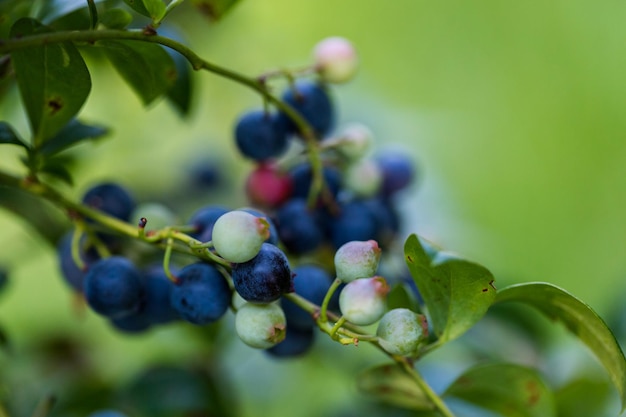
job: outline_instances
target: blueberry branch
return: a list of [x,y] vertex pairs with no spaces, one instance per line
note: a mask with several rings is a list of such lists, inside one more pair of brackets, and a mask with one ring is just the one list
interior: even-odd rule
[[289,105],[270,93],[264,81],[258,78],[252,78],[215,64],[203,59],[188,47],[170,38],[147,33],[142,30],[90,30],[88,31],[61,31],[38,34],[5,40],[0,40],[0,56],[19,50],[64,42],[83,42],[89,44],[94,44],[100,40],[131,40],[159,44],[174,50],[183,56],[191,65],[194,70],[205,70],[248,87],[259,94],[268,102],[272,104],[294,122],[306,144],[313,175],[313,179],[308,198],[309,206],[313,207],[324,187],[324,181],[322,171],[322,163],[317,138],[310,124],[295,110]]

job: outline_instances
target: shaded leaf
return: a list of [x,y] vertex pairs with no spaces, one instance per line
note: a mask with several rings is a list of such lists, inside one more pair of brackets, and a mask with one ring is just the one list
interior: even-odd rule
[[428,309],[432,326],[436,335],[441,343],[457,338],[470,328],[482,318],[496,297],[496,292],[493,286],[494,278],[490,271],[480,265],[453,256],[444,252],[433,252],[431,245],[424,247],[416,235],[412,235],[406,240],[404,248],[405,258],[411,274]]
[[226,13],[230,11],[233,6],[238,3],[238,0],[191,0],[192,4],[196,6],[202,14],[212,20],[218,20],[222,18]]
[[5,144],[12,144],[24,147],[24,148],[28,148],[28,145],[23,142],[8,123],[0,120],[0,144],[4,143]]
[[73,179],[67,167],[61,162],[54,160],[47,160],[44,164],[40,169],[41,173],[47,174],[60,180],[68,184],[69,185],[73,185]]
[[444,398],[450,396],[455,397],[509,417],[545,417],[556,416],[556,408],[553,393],[537,371],[520,365],[501,363],[475,366],[464,373],[450,385],[443,395]]
[[145,105],[147,105],[168,91],[174,84],[177,76],[174,62],[168,53],[159,45],[141,42],[125,41],[99,41],[98,45],[103,47],[106,55],[119,73],[140,97]]
[[586,304],[564,290],[548,283],[527,283],[525,284],[514,285],[498,291],[496,302],[521,302],[534,307],[552,320],[561,321],[566,327],[570,331],[589,347],[606,369],[619,392],[623,410],[626,404],[626,359],[614,335],[602,319]]
[[154,20],[159,19],[164,15],[166,7],[164,2],[161,0],[124,0],[125,3],[138,13],[150,18],[154,21]]
[[73,119],[60,131],[52,138],[47,141],[40,149],[40,151],[43,155],[48,156],[58,153],[85,140],[98,138],[108,133],[107,129],[103,127],[87,125],[82,123],[76,119]]
[[383,402],[404,408],[427,411],[428,410],[434,410],[435,406],[413,379],[397,364],[393,363],[377,366],[369,369],[361,373],[357,379],[357,387],[364,393],[370,395]]
[[6,353],[10,353],[11,349],[10,341],[8,336],[4,329],[0,326],[0,349],[1,351],[5,351]]
[[585,417],[606,415],[609,402],[611,395],[611,387],[608,380],[597,380],[590,376],[585,376],[570,381],[565,385],[557,390],[555,394],[559,417]]
[[168,90],[167,95],[168,100],[174,105],[181,115],[187,115],[190,109],[193,89],[192,80],[192,69],[187,59],[175,51],[168,49],[167,50],[174,62],[177,75],[174,85]]
[[107,10],[101,14],[99,18],[101,24],[111,29],[124,29],[131,23],[132,19],[132,15],[125,10],[117,8]]
[[387,297],[387,308],[390,310],[397,308],[406,308],[417,312],[420,310],[416,308],[416,303],[412,299],[409,294],[405,286],[401,283],[396,283],[392,288]]
[[9,38],[9,34],[12,24],[21,18],[28,17],[31,11],[32,4],[23,0],[0,0],[0,39],[5,39]]
[[8,272],[4,267],[0,266],[0,294],[6,289],[9,282],[9,276]]
[[[33,146],[37,147],[55,134],[73,118],[81,108],[88,97],[91,87],[91,82],[89,72],[80,54],[74,45],[69,42],[65,42],[18,50],[11,52],[12,61],[22,99],[28,115],[34,138]],[[12,26],[11,37],[23,37],[32,34],[48,32],[50,30],[33,19],[25,18],[18,21]]]

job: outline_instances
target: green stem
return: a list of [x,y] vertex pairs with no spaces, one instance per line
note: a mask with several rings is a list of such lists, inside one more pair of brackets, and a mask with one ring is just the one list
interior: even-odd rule
[[167,15],[178,6],[184,2],[184,0],[172,0],[166,7],[166,8],[163,15],[159,18],[154,20],[152,24],[154,28],[158,28]]
[[400,357],[393,357],[396,361],[403,369],[416,383],[424,393],[432,402],[437,410],[445,417],[455,417],[454,415],[441,398],[424,380],[419,373],[413,366],[413,365],[404,358]]
[[178,278],[173,275],[170,268],[170,265],[172,250],[175,241],[171,237],[167,239],[166,247],[163,260],[163,269],[167,278],[171,281],[176,284],[178,282]]
[[71,248],[71,255],[72,259],[75,264],[80,270],[84,270],[86,266],[80,254],[80,241],[83,234],[82,227],[76,227],[72,233]]
[[328,305],[333,295],[337,288],[341,285],[342,281],[340,279],[336,278],[331,285],[328,290],[322,303],[320,311],[320,317],[319,319],[322,324],[328,321]]

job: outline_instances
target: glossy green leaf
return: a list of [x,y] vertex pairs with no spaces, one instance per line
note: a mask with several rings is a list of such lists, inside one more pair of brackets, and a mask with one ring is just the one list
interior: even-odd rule
[[24,148],[28,148],[28,145],[24,143],[8,123],[0,120],[0,144],[12,144],[24,147]]
[[550,284],[538,282],[514,285],[498,291],[496,302],[521,302],[532,306],[553,320],[562,322],[567,328],[592,350],[609,374],[620,395],[623,409],[626,405],[626,360],[618,342],[611,331],[602,319],[586,304],[564,290]]
[[106,128],[98,126],[93,126],[84,124],[76,119],[73,119],[60,131],[52,138],[47,141],[40,149],[41,154],[48,156],[53,155],[79,143],[85,140],[99,138],[109,132]]
[[128,5],[134,10],[139,13],[154,20],[159,19],[164,15],[166,7],[163,0],[123,0]]
[[398,284],[393,285],[387,297],[387,307],[389,310],[397,308],[406,308],[416,312],[420,312],[419,307],[409,294],[407,290],[406,286],[401,283],[396,283]]
[[108,28],[113,29],[124,29],[131,23],[132,19],[132,15],[125,10],[117,8],[112,8],[114,9],[109,9],[100,15],[99,19],[101,24]]
[[430,245],[423,245],[416,235],[411,235],[407,240],[404,247],[405,259],[413,278],[428,309],[431,324],[440,344],[460,336],[482,318],[496,297],[496,292],[493,286],[494,278],[490,271],[480,265],[453,256],[444,252],[435,252]]
[[357,387],[364,393],[388,404],[410,409],[423,411],[430,410],[434,410],[435,406],[413,379],[397,364],[392,363],[374,367],[362,372],[357,379]]
[[10,29],[13,23],[22,18],[29,16],[31,10],[32,4],[23,0],[0,0],[0,39],[5,39],[9,38]]
[[96,43],[103,48],[106,55],[119,73],[140,97],[146,106],[160,96],[165,94],[174,85],[177,76],[175,66],[171,57],[161,46],[149,43],[132,41],[101,41]]
[[[89,72],[80,54],[74,45],[70,42],[65,42],[18,50],[11,53],[13,65],[22,99],[28,115],[34,138],[33,146],[37,147],[43,144],[45,140],[53,136],[75,116],[81,108],[88,97],[91,87],[91,82]],[[25,18],[16,22],[11,29],[11,37],[23,37],[31,34],[48,32],[48,29],[33,19]]]
[[537,371],[520,365],[501,363],[476,366],[463,373],[459,378],[452,383],[444,393],[443,397],[455,397],[484,408],[501,414],[508,417],[547,417],[556,416],[556,409],[554,395],[541,376]]
[[212,20],[218,20],[222,18],[226,13],[230,11],[233,6],[238,3],[238,0],[191,0],[192,4],[194,4],[202,14]]

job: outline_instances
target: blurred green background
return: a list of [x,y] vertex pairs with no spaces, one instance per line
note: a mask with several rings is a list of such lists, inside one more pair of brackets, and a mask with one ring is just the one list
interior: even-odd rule
[[[270,69],[308,64],[314,43],[334,34],[350,38],[358,49],[361,65],[357,79],[332,91],[340,111],[340,124],[359,120],[372,128],[378,147],[404,146],[419,166],[419,180],[401,203],[406,235],[415,232],[492,270],[500,287],[516,282],[547,281],[569,290],[603,315],[609,314],[626,296],[626,116],[626,3],[618,1],[536,0],[522,2],[397,0],[392,2],[334,1],[243,0],[221,23],[209,23],[187,6],[174,11],[169,20],[201,57],[252,76]],[[244,111],[260,105],[260,99],[245,88],[207,73],[195,74],[194,110],[188,119],[180,119],[164,101],[145,109],[116,73],[95,61],[90,63],[94,86],[81,116],[88,121],[111,125],[113,132],[107,139],[80,146],[76,188],[65,190],[76,197],[92,182],[105,178],[121,180],[140,196],[156,196],[161,189],[171,190],[188,175],[189,167],[202,155],[221,161],[232,188],[224,192],[195,198],[206,203],[222,201],[233,206],[244,205],[243,178],[251,165],[238,157],[231,135],[234,119]],[[196,352],[193,339],[187,343],[175,338],[183,329],[168,329],[134,339],[116,335],[91,312],[78,318],[70,295],[58,276],[54,250],[41,242],[30,228],[14,216],[0,210],[0,263],[10,266],[12,285],[0,299],[0,322],[17,347],[60,328],[71,334],[87,335],[104,360],[108,377],[125,379],[146,360],[169,359]],[[225,364],[233,366],[242,415],[293,415],[305,403],[314,408],[327,394],[331,405],[342,400],[340,386],[351,383],[332,367],[336,356],[355,357],[334,346],[299,365],[270,364],[255,352],[234,343]],[[276,383],[273,395],[297,398],[300,403],[277,405],[254,390],[255,384],[265,383],[264,375],[283,371],[295,379],[299,366],[321,384],[304,395],[295,386]],[[0,104],[0,119],[12,121],[26,137],[27,125],[14,90]],[[17,150],[1,149],[0,168],[17,169]],[[350,363],[355,370],[367,360],[358,358]],[[361,347],[365,357],[383,358]],[[183,221],[190,213],[179,213]]]

